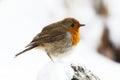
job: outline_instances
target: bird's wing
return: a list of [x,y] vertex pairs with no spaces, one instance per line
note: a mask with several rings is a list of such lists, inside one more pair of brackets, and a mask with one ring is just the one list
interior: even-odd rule
[[50,43],[56,41],[58,41],[65,38],[66,34],[66,31],[61,28],[56,28],[49,30],[50,31],[45,30],[40,33],[36,36],[35,36],[31,42],[27,47],[30,46],[41,45],[39,44]]

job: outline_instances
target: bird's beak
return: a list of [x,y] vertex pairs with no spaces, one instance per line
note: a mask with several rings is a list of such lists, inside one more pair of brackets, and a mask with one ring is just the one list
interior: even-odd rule
[[85,24],[80,24],[80,27],[85,26]]

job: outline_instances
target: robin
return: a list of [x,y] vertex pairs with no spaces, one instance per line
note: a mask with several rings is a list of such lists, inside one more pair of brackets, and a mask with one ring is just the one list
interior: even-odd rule
[[27,45],[25,50],[22,51],[15,55],[15,57],[19,56],[21,54],[34,48],[38,48],[40,47],[44,49],[47,53],[47,54],[52,61],[52,56],[57,56],[66,52],[70,50],[72,47],[77,45],[80,40],[79,29],[81,26],[85,26],[84,24],[80,24],[76,19],[72,18],[67,18],[63,20],[49,25],[43,28],[43,30],[35,36],[31,42]]

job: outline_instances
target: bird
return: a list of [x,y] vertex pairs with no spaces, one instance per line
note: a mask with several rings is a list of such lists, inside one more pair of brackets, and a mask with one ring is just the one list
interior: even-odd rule
[[27,51],[28,51],[35,48],[43,48],[47,54],[49,58],[53,61],[52,56],[56,56],[56,57],[60,55],[60,54],[64,54],[68,51],[74,46],[75,46],[79,43],[80,39],[80,30],[79,28],[83,26],[85,26],[85,24],[80,24],[79,21],[74,18],[66,18],[62,20],[54,23],[50,24],[43,28],[43,30],[35,36],[31,42],[26,46],[26,49],[16,54],[15,57],[16,57],[26,52]]

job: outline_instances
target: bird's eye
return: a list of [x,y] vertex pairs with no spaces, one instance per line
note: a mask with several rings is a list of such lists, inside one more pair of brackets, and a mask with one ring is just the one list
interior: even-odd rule
[[71,27],[74,27],[74,24],[71,24]]

